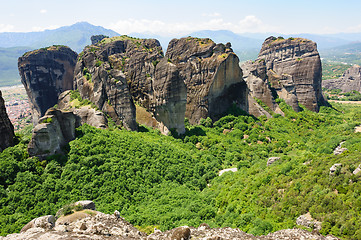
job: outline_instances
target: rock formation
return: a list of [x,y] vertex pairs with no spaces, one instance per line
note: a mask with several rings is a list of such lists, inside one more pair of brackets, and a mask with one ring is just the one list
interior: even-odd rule
[[247,104],[247,88],[242,76],[242,71],[239,66],[239,59],[232,51],[230,43],[224,44],[216,44],[211,40],[206,38],[204,39],[188,37],[189,38],[173,39],[169,44],[165,58],[177,67],[179,78],[185,83],[187,91],[187,99],[185,117],[188,118],[191,124],[198,124],[201,118],[205,119],[210,116],[215,121],[234,103],[244,108]]
[[322,227],[322,222],[316,220],[312,218],[311,214],[309,212],[300,216],[296,219],[296,223],[297,225],[301,225],[309,228],[314,229],[318,231],[320,231]]
[[[263,44],[257,59],[252,63],[248,63],[242,67],[245,71],[249,73],[245,79],[250,90],[250,93],[253,98],[257,98],[264,102],[271,110],[276,111],[277,107],[272,99],[272,90],[276,94],[288,104],[296,111],[300,111],[299,104],[303,105],[308,109],[312,111],[318,111],[320,105],[327,104],[323,97],[321,86],[322,73],[320,57],[315,43],[309,40],[300,38],[294,38],[284,39],[282,38],[268,37]],[[252,112],[253,108],[248,111]]]
[[101,35],[94,35],[92,36],[91,37],[91,43],[92,45],[96,44],[105,38],[109,38],[109,36]]
[[357,65],[353,65],[353,66],[346,70],[343,74],[339,79],[335,79],[323,80],[322,83],[322,87],[328,89],[341,89],[343,93],[349,92],[354,90],[360,92],[361,92],[361,67]]
[[104,39],[96,44],[85,48],[81,54],[75,69],[75,87],[79,90],[80,94],[83,99],[88,99],[95,104],[98,108],[107,113],[115,120],[123,124],[125,128],[132,130],[137,130],[135,106],[133,100],[148,109],[150,103],[152,92],[152,80],[154,76],[155,65],[163,55],[159,42],[154,39],[137,39],[124,36],[109,38]]
[[18,67],[22,82],[27,92],[32,110],[33,121],[34,125],[37,123],[39,118],[43,116],[48,109],[56,104],[58,100],[58,97],[62,92],[73,88],[73,74],[77,58],[77,54],[69,48],[64,46],[53,46],[41,49],[26,53],[18,59]]
[[[117,210],[112,215],[99,212],[94,210],[96,206],[92,209],[75,209],[68,215],[63,215],[56,219],[53,215],[48,215],[34,219],[24,226],[20,233],[11,234],[5,237],[0,237],[0,240],[25,240],[36,239],[40,240],[55,239],[95,239],[99,240],[103,239],[116,240],[134,239],[141,240],[178,240],[201,239],[214,240],[218,239],[231,240],[284,240],[288,239],[299,240],[307,239],[324,240],[337,240],[339,239],[331,235],[323,236],[316,232],[311,232],[299,229],[288,229],[282,230],[263,236],[255,236],[246,233],[238,229],[233,229],[228,227],[222,228],[210,228],[208,224],[204,223],[197,228],[193,227],[183,226],[164,232],[157,230],[152,234],[148,235],[140,231],[122,218]],[[91,201],[84,201],[89,202],[94,203]]]
[[63,111],[52,108],[50,108],[45,114],[44,116],[40,118],[38,124],[34,127],[33,131],[32,138],[28,146],[28,151],[30,156],[34,156],[45,157],[45,156],[63,152],[62,149],[67,143],[75,138],[75,128],[81,125],[78,120],[77,122],[77,117],[71,112],[67,111]]
[[39,119],[38,124],[34,127],[31,141],[28,146],[28,151],[30,156],[44,157],[50,155],[58,153],[62,153],[62,148],[70,141],[75,139],[75,129],[85,123],[92,126],[103,129],[107,128],[107,119],[103,113],[88,106],[78,106],[72,107],[75,101],[71,99],[71,91],[66,91],[59,95],[59,101],[58,103],[59,109],[51,108],[46,112],[44,116]]
[[2,97],[2,93],[0,90],[0,152],[6,148],[13,145],[14,143],[14,136],[15,136],[14,132],[14,128],[8,117],[6,110],[5,105],[4,99]]
[[160,128],[163,133],[167,133],[174,128],[180,134],[184,133],[184,117],[188,117],[192,124],[199,123],[200,119],[210,117],[215,120],[229,108],[234,103],[243,106],[247,105],[246,95],[247,87],[242,78],[242,72],[238,64],[238,58],[233,52],[230,45],[216,44],[209,39],[191,38],[174,39],[170,42],[165,58],[158,41],[153,39],[137,39],[124,36],[110,38],[106,38],[94,45],[87,47],[81,54],[75,70],[75,85],[83,99],[88,99],[100,109],[107,113],[115,119],[119,119],[127,129],[136,129],[136,109],[135,104],[149,111],[157,123],[148,117],[147,121],[153,126]]

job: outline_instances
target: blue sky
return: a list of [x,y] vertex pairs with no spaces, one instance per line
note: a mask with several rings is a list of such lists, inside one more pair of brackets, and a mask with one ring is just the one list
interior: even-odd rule
[[155,1],[135,0],[131,1],[111,0],[57,0],[0,0],[2,4],[0,10],[0,32],[19,32],[40,31],[46,29],[52,29],[82,21],[112,29],[121,34],[128,34],[132,32],[148,32],[163,35],[176,35],[204,29],[217,30],[223,29],[233,31],[237,33],[252,32],[276,32],[289,34],[296,33],[322,33],[361,32],[361,0],[355,0],[301,0],[297,1],[287,0],[257,0],[253,1],[233,0],[183,0],[179,1],[163,0]]

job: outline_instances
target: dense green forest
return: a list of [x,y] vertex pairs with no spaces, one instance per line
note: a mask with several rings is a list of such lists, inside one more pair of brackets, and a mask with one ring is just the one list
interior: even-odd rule
[[[316,113],[307,110],[297,113],[282,101],[278,101],[286,116],[275,114],[270,120],[264,117],[256,118],[247,115],[237,108],[230,109],[229,114],[214,123],[209,119],[202,120],[200,125],[192,126],[186,121],[186,134],[182,136],[163,136],[157,131],[140,125],[140,132],[130,132],[113,127],[106,131],[84,125],[77,130],[77,138],[66,147],[67,154],[51,156],[44,160],[29,157],[26,150],[29,132],[18,135],[18,144],[0,153],[0,230],[2,235],[18,231],[34,217],[55,213],[61,207],[72,202],[87,199],[95,202],[99,211],[112,214],[116,208],[125,219],[142,229],[152,226],[158,226],[163,230],[183,225],[197,226],[204,221],[212,227],[237,227],[244,231],[258,235],[286,228],[293,228],[297,217],[308,212],[315,218],[323,222],[321,233],[340,236],[346,239],[361,239],[361,187],[360,174],[352,175],[353,170],[360,165],[361,133],[354,133],[354,127],[361,124],[361,106],[335,104],[331,107],[321,107],[320,112]],[[333,155],[333,149],[342,141],[349,150],[339,155]],[[336,163],[342,163],[342,169],[334,176],[329,176],[329,168]],[[234,173],[228,172],[218,177],[218,170],[235,166],[239,170]],[[267,167],[267,158],[277,156],[281,159]]]

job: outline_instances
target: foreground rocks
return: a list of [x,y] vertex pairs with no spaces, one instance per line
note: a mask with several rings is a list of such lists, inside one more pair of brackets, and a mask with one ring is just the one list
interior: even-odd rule
[[38,122],[39,118],[43,116],[48,109],[56,104],[58,100],[58,96],[65,90],[73,89],[73,74],[77,58],[77,54],[69,48],[64,46],[53,46],[41,49],[26,53],[18,59],[18,67],[22,82],[27,92],[32,110],[33,121],[34,125]]
[[14,136],[15,136],[14,132],[14,128],[8,116],[6,111],[4,99],[2,98],[2,94],[0,90],[0,152],[6,148],[13,145],[14,143]]
[[323,80],[322,83],[322,87],[326,88],[327,89],[341,89],[342,92],[347,93],[345,92],[356,91],[361,92],[361,67],[357,65],[353,65],[353,66],[346,70],[340,78],[336,79]]
[[[251,97],[259,99],[270,108],[274,112],[279,112],[277,105],[273,100],[276,94],[296,111],[300,111],[299,104],[301,104],[311,111],[319,111],[319,106],[327,104],[322,95],[321,83],[322,77],[321,60],[315,43],[309,40],[301,38],[294,38],[284,39],[282,38],[268,37],[263,44],[257,59],[253,62],[249,62],[242,66],[247,74],[245,79],[250,90]],[[252,109],[252,105],[250,104],[249,112],[259,112],[259,110]]]
[[0,240],[22,240],[35,239],[40,240],[51,239],[55,240],[60,239],[108,239],[113,240],[117,239],[122,240],[128,239],[151,240],[187,240],[191,239],[214,240],[231,240],[235,239],[244,240],[284,240],[288,239],[297,240],[309,239],[320,240],[337,240],[338,238],[331,236],[326,237],[314,232],[298,229],[288,229],[279,231],[263,236],[255,236],[246,233],[238,229],[233,229],[228,227],[222,228],[210,228],[207,224],[203,223],[197,228],[193,227],[183,226],[167,231],[163,232],[156,230],[153,234],[147,235],[137,229],[121,217],[116,210],[113,215],[103,213],[90,209],[86,209],[86,207],[95,208],[92,201],[82,201],[77,204],[84,204],[84,209],[80,209],[69,215],[62,215],[57,219],[51,215],[41,217],[34,219],[24,226],[20,233],[11,234],[5,237],[0,237]]

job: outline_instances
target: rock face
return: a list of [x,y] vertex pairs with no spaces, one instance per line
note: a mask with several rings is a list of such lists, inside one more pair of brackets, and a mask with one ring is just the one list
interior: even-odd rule
[[18,67],[22,82],[27,92],[32,110],[34,126],[37,123],[39,118],[43,116],[48,109],[56,104],[58,100],[58,97],[62,92],[73,88],[73,74],[77,58],[77,54],[69,48],[64,46],[54,46],[42,49],[41,49],[26,53],[18,59]]
[[14,143],[14,136],[15,136],[14,132],[14,128],[8,116],[6,111],[4,99],[2,97],[2,93],[0,90],[0,152],[6,148],[13,145]]
[[30,156],[37,156],[42,157],[58,153],[62,153],[61,148],[65,146],[71,140],[75,139],[75,128],[80,126],[80,122],[77,118],[72,112],[59,110],[52,108],[50,108],[45,114],[41,119],[40,117],[38,124],[34,127],[33,131],[32,138],[28,146],[28,151]]
[[85,48],[81,54],[75,69],[75,87],[79,90],[80,94],[83,99],[88,99],[95,104],[98,108],[107,113],[115,120],[123,124],[125,128],[132,130],[137,130],[137,125],[135,119],[136,113],[134,101],[148,109],[151,100],[152,90],[152,80],[154,76],[155,65],[163,55],[159,42],[154,39],[136,39],[125,36],[110,38],[104,39],[96,44]]
[[[300,38],[294,38],[284,39],[282,38],[268,37],[263,44],[257,59],[252,63],[248,63],[242,67],[247,73],[245,79],[250,90],[251,97],[260,99],[263,102],[272,110],[276,112],[278,107],[274,102],[274,98],[276,94],[296,111],[300,111],[299,104],[304,105],[307,109],[318,112],[319,106],[327,104],[323,97],[321,87],[322,71],[320,57],[315,43],[309,40]],[[251,109],[248,111],[259,111]]]
[[185,83],[187,92],[187,99],[185,117],[188,118],[191,124],[198,124],[201,118],[205,119],[210,116],[214,121],[229,108],[234,103],[244,108],[247,104],[247,88],[242,76],[242,71],[239,66],[239,59],[232,51],[230,43],[216,45],[212,40],[188,37],[189,38],[173,39],[169,44],[165,58],[178,69],[178,77]]
[[327,89],[341,89],[343,93],[344,92],[349,92],[354,90],[360,92],[361,92],[361,67],[357,65],[353,65],[353,66],[346,70],[343,74],[339,79],[331,79],[322,81],[322,87],[326,88]]
[[87,47],[81,54],[75,70],[75,88],[79,89],[80,94],[83,99],[88,99],[115,119],[119,119],[127,129],[135,130],[137,126],[135,121],[136,117],[136,109],[135,104],[149,111],[156,120],[157,124],[148,116],[150,125],[159,127],[164,134],[174,129],[180,134],[184,133],[184,117],[188,118],[192,124],[199,123],[199,119],[210,117],[215,120],[229,108],[234,103],[243,106],[247,105],[247,88],[242,76],[242,72],[238,64],[239,60],[232,50],[230,45],[216,44],[209,39],[191,38],[173,39],[169,44],[165,58],[158,40],[152,39],[137,39],[124,36],[112,38],[106,38],[94,45]]
[[71,91],[64,91],[59,97],[59,101],[58,103],[59,109],[51,108],[47,111],[43,117],[39,119],[38,124],[34,127],[31,141],[28,146],[28,151],[30,156],[36,156],[43,157],[58,153],[62,153],[62,148],[70,141],[75,139],[75,129],[80,126],[86,123],[97,128],[104,129],[107,127],[107,120],[105,114],[90,107],[92,106],[71,107],[74,102],[71,98]]

